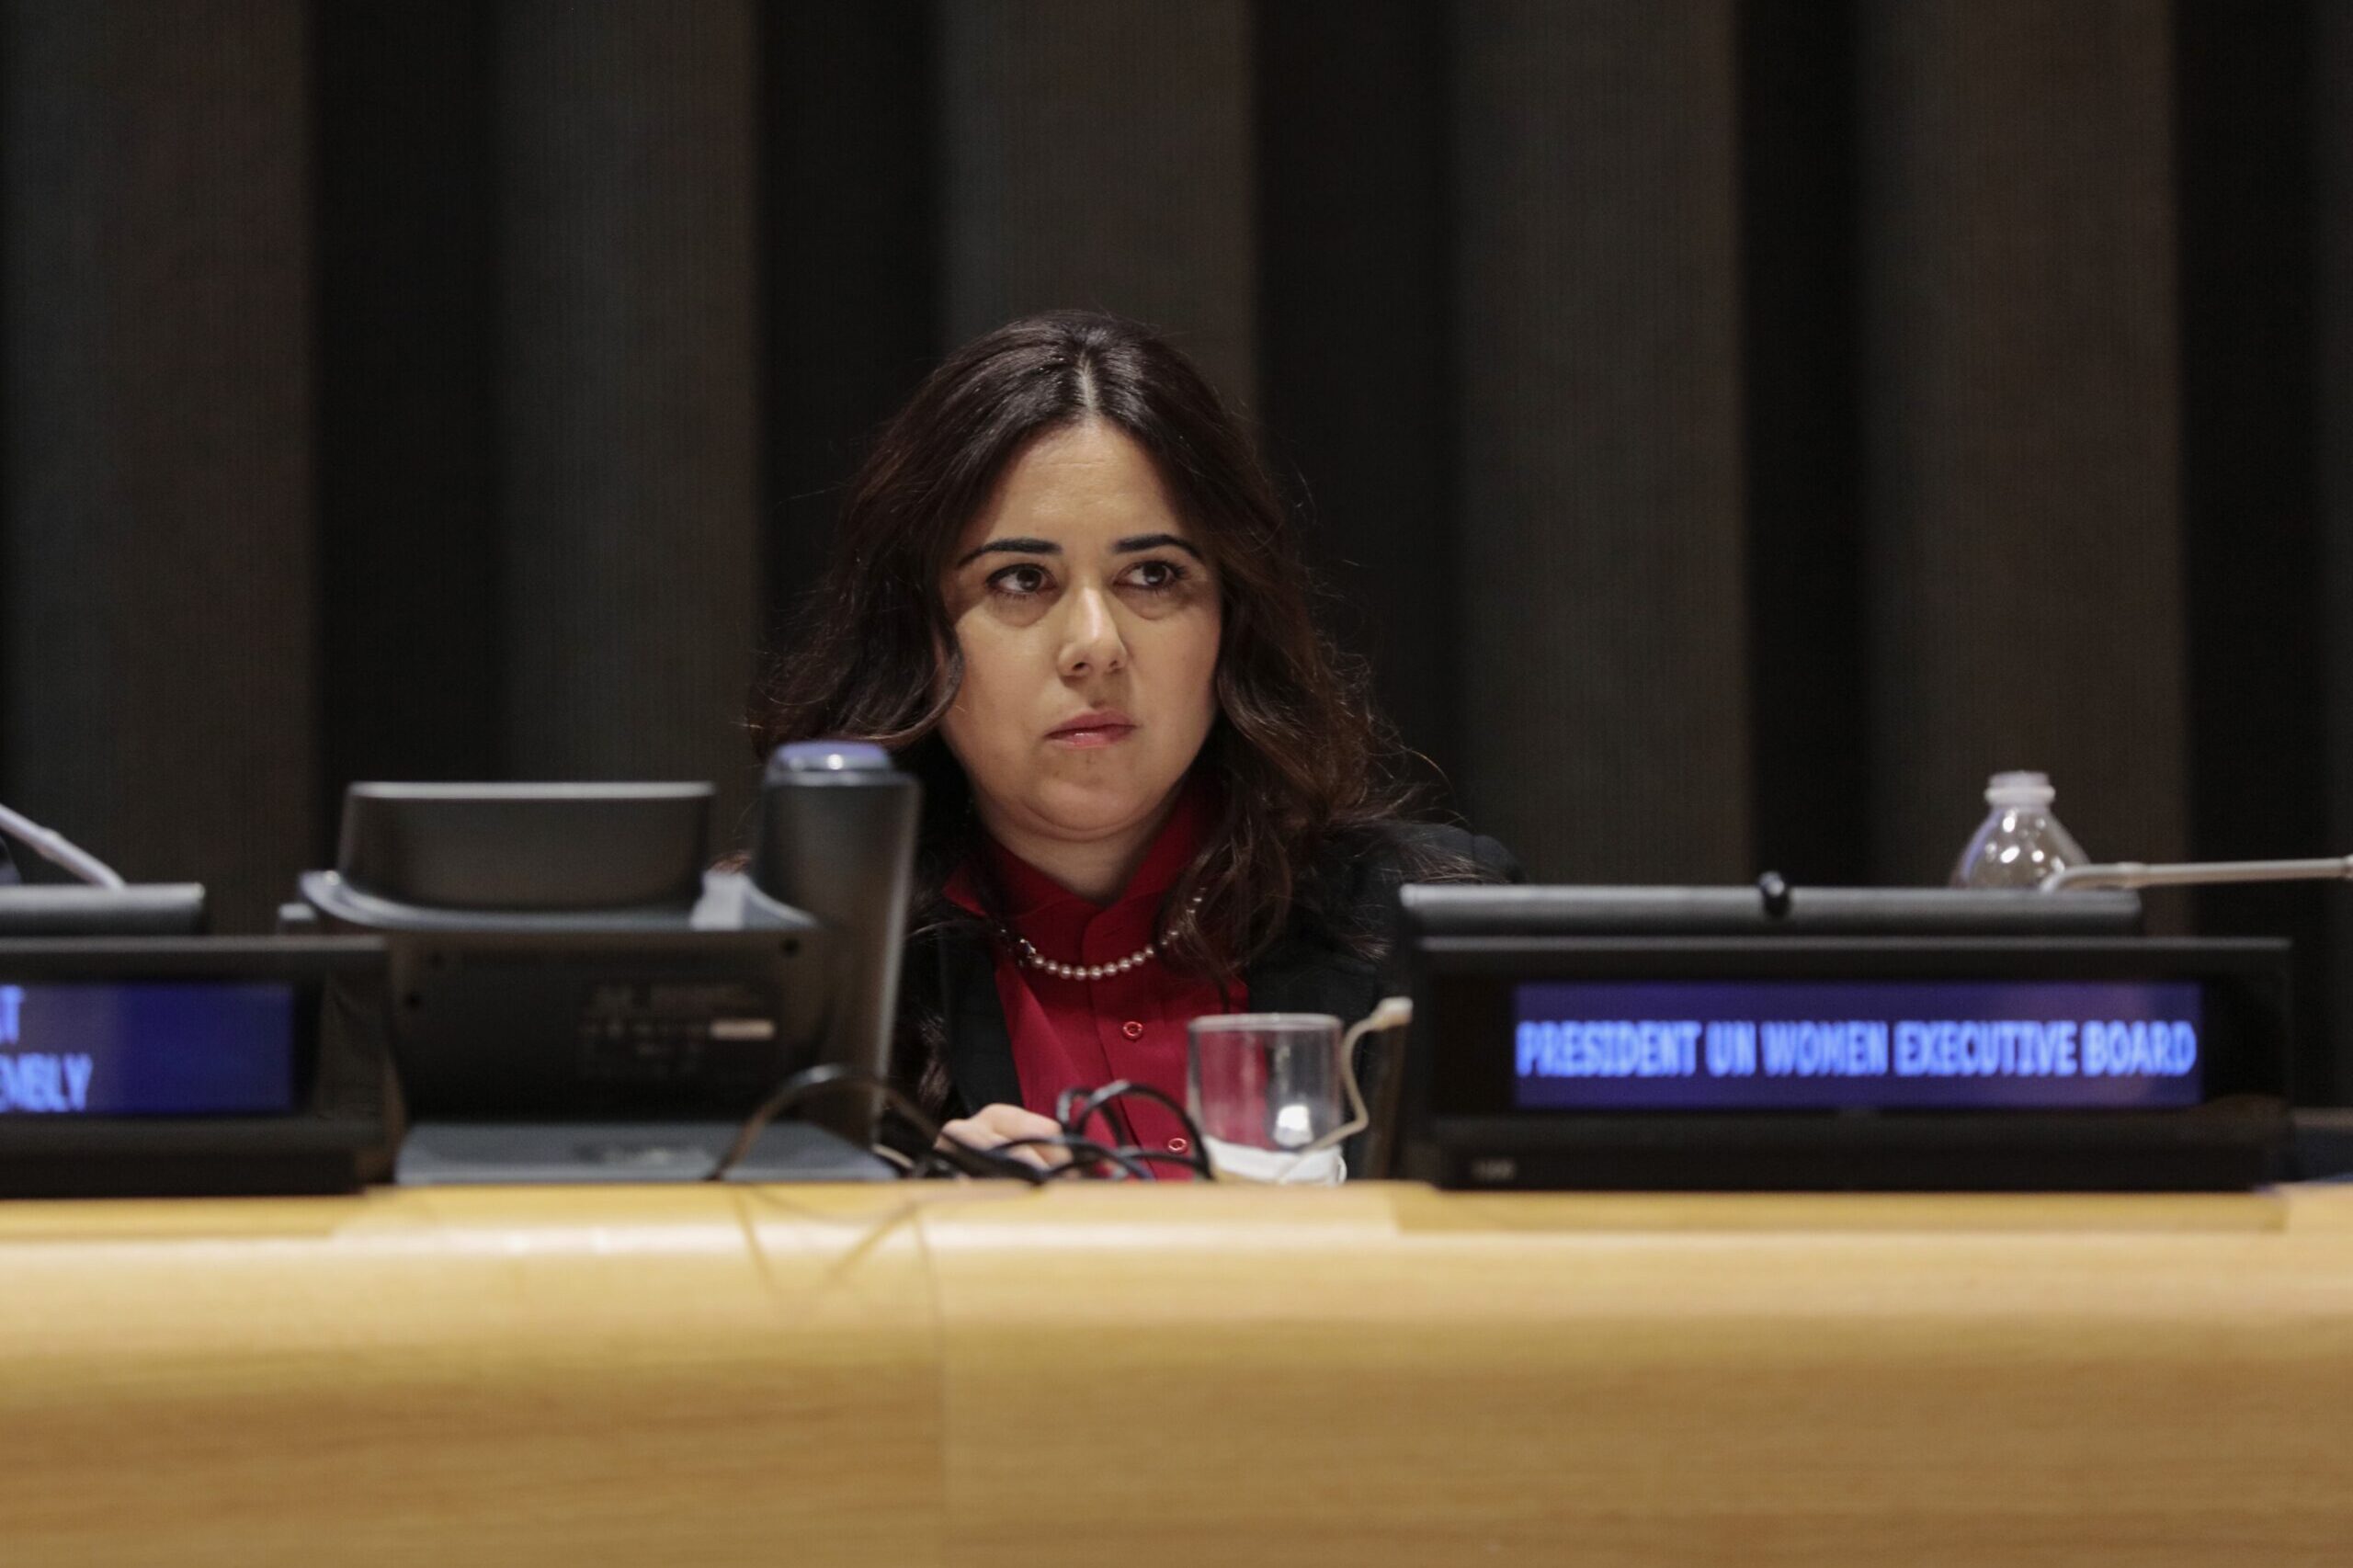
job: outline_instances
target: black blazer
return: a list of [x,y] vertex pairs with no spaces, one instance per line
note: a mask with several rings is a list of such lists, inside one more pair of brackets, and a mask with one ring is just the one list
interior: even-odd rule
[[[954,1093],[949,1114],[959,1117],[991,1103],[1020,1104],[1021,1094],[1008,1032],[995,982],[995,951],[986,937],[962,930],[945,930],[936,934],[942,1016],[948,1033],[947,1062]],[[1253,1012],[1309,1012],[1333,1015],[1348,1023],[1364,1017],[1393,988],[1391,972],[1316,933],[1296,930],[1285,935],[1243,972]],[[1521,881],[1518,864],[1499,842],[1454,827],[1424,824],[1398,824],[1389,850],[1356,855],[1329,869],[1346,878],[1346,900],[1364,926],[1394,931],[1397,919],[1396,889],[1404,878],[1407,845],[1472,864],[1480,881]]]

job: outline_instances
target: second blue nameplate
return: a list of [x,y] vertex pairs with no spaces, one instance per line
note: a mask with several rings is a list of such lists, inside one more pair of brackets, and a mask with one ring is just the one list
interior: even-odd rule
[[2187,981],[1949,980],[1571,981],[1515,986],[1514,1105],[1527,1110],[2139,1109],[2196,1106],[2204,1095],[2205,987]]

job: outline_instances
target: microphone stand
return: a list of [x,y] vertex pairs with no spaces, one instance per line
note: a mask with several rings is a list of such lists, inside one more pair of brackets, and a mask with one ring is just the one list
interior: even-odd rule
[[[2297,881],[2353,880],[2353,857],[2150,865],[2131,861],[2066,867],[2049,874],[2040,884],[2040,892],[2058,893],[2073,889],[2095,890],[2208,885],[2243,885]],[[2302,1107],[2290,1109],[2298,1173],[2304,1180],[2353,1174],[2353,1108]]]
[[0,804],[0,833],[23,842],[36,853],[80,881],[105,889],[119,891],[125,888],[125,880],[111,868],[53,830],[49,829],[6,806]]
[[2074,890],[2124,889],[2178,886],[2247,884],[2292,881],[2353,880],[2353,856],[2336,858],[2161,864],[2153,865],[2131,861],[2064,867],[2049,874],[2039,885],[2041,892],[2052,893]]

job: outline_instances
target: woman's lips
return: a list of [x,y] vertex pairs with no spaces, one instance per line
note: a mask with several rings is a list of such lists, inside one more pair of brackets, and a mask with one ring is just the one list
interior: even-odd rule
[[1046,737],[1049,742],[1077,749],[1085,749],[1113,744],[1124,739],[1136,726],[1122,711],[1115,710],[1086,711],[1060,726]]
[[1085,749],[1115,744],[1131,733],[1135,726],[1128,723],[1105,723],[1101,724],[1067,727],[1052,733],[1047,737],[1049,742],[1075,749]]

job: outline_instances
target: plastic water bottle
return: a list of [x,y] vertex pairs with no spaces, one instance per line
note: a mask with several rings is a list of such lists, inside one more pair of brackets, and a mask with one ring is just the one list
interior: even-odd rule
[[2033,888],[2060,868],[2085,863],[2089,858],[2050,810],[2056,792],[2044,773],[2015,770],[1993,775],[1984,792],[1990,811],[1961,853],[1951,876],[1952,886],[1971,888]]

